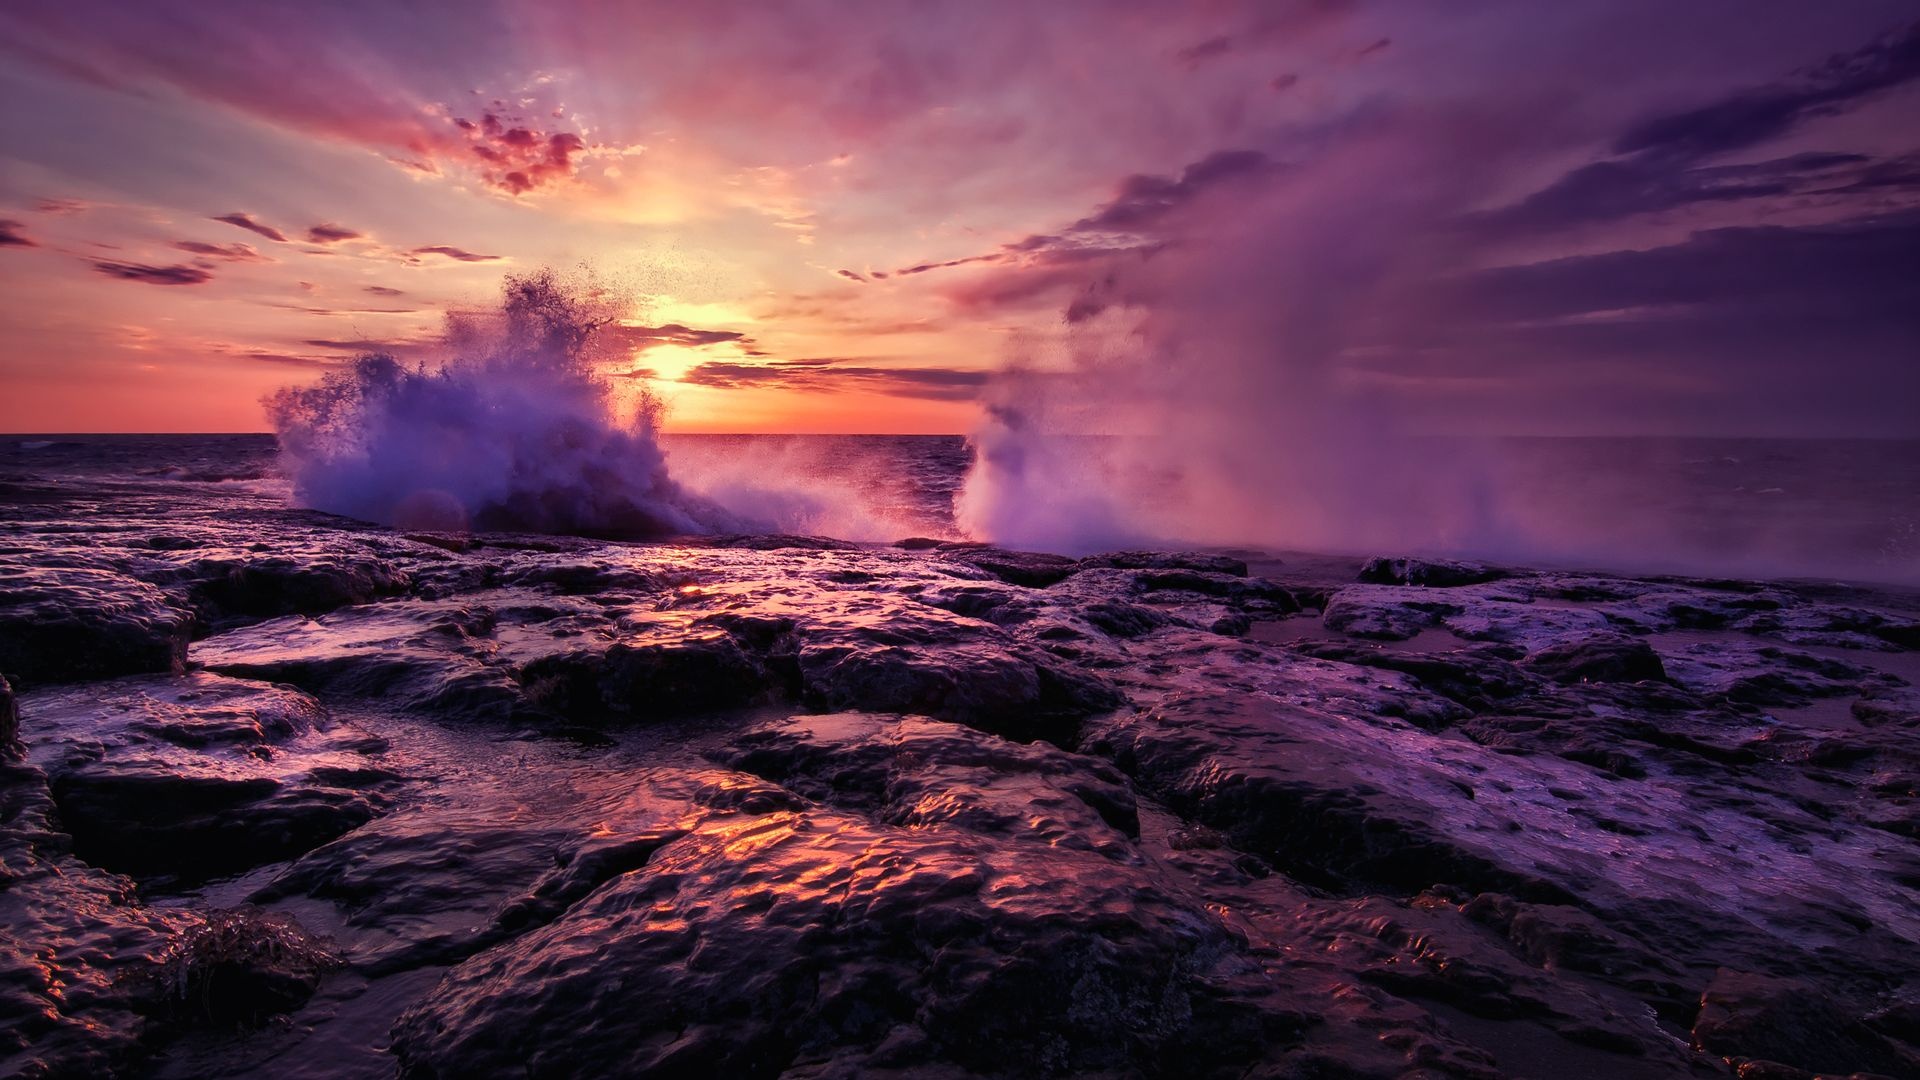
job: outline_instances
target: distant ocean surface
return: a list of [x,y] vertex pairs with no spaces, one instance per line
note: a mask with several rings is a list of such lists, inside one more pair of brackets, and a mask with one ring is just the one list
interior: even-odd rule
[[[1533,527],[1533,560],[1637,571],[1669,570],[1733,576],[1812,576],[1920,584],[1920,440],[1828,440],[1655,438],[1530,438],[1498,440],[1490,481]],[[43,484],[111,486],[132,494],[145,490],[250,501],[285,501],[292,492],[276,468],[277,445],[271,435],[0,435],[0,506]],[[909,533],[957,537],[954,504],[971,461],[970,447],[960,436],[673,436],[664,439],[671,459],[695,475],[727,460],[766,461],[783,475],[851,486],[877,511]]]

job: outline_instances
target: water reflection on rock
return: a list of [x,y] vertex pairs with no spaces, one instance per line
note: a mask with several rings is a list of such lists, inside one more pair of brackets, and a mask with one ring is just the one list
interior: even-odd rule
[[[1459,564],[1131,552],[1075,560],[932,542],[890,549],[783,537],[642,546],[553,537],[400,535],[234,493],[208,504],[103,488],[44,491],[5,510],[9,564],[0,578],[0,993],[0,1061],[9,1075],[1037,1075],[1504,1076],[1556,1062],[1570,1075],[1713,1076],[1744,1060],[1756,1076],[1918,1072],[1912,956],[1920,946],[1920,598],[1891,590],[1530,571]],[[191,954],[231,986],[273,988],[239,1011],[183,1012],[151,975]],[[115,525],[80,545],[73,525],[111,503]]]

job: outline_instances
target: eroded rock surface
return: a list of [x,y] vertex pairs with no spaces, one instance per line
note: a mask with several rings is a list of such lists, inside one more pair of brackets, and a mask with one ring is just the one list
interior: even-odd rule
[[68,566],[39,568],[0,567],[0,671],[21,687],[142,672],[179,671],[183,664],[191,623],[191,614],[172,603],[160,589],[109,570]]
[[[281,507],[245,490],[186,501],[151,486],[46,488],[0,508],[0,1070],[29,1075],[691,1075],[1482,1077],[1914,1074],[1920,948],[1920,596],[1892,589],[1535,571],[1402,559],[1124,552],[1078,559],[932,541],[866,549],[807,537],[735,537],[649,547],[563,537],[402,534]],[[217,970],[233,970],[261,1008],[190,1023],[150,978],[183,955],[210,955]],[[299,962],[219,968],[284,943]]]
[[45,771],[61,822],[82,858],[103,868],[136,875],[193,878],[228,873],[292,857],[367,822],[386,803],[382,790],[399,779],[376,763],[382,742],[363,732],[332,723],[316,700],[289,688],[202,674],[135,678],[30,695],[25,704],[30,726],[31,761]]

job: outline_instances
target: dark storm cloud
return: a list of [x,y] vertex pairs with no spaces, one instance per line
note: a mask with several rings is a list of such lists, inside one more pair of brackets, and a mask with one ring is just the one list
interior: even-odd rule
[[331,369],[341,365],[338,360],[318,356],[272,352],[261,350],[253,350],[233,354],[243,359],[274,365],[307,369]]
[[364,234],[359,231],[330,223],[321,223],[308,228],[306,236],[309,241],[318,244],[330,244],[362,238]]
[[1151,226],[1213,190],[1275,171],[1276,167],[1266,154],[1255,150],[1221,150],[1187,166],[1178,177],[1138,174],[1123,180],[1116,198],[1070,227],[1072,232],[1135,232]]
[[253,232],[275,242],[288,242],[288,237],[278,229],[258,221],[242,211],[213,217],[211,220],[233,225]]
[[[902,276],[922,274],[930,271],[980,263],[1003,261],[1008,256],[1004,253],[997,252],[988,254],[948,260],[939,262],[923,263],[896,270],[894,274]],[[1058,238],[1052,237],[1030,238],[1017,243],[1023,245],[1035,239],[1042,239],[1050,243],[1058,242]],[[1019,245],[1009,245],[1010,250]]]
[[458,261],[474,263],[481,262],[499,261],[505,257],[495,255],[474,253],[455,247],[444,245],[431,245],[411,249],[407,254],[412,256],[437,255]]
[[177,241],[172,246],[179,250],[221,260],[237,262],[266,262],[273,261],[248,244],[238,243],[224,245],[194,241]]
[[741,332],[690,328],[682,324],[670,323],[655,327],[618,325],[605,328],[602,332],[620,344],[638,350],[669,344],[691,347],[700,347],[731,342],[752,346],[752,341]]
[[[1120,181],[1115,196],[1088,215],[1055,233],[1034,234],[979,255],[916,264],[892,271],[900,277],[971,265],[1005,264],[1010,272],[982,286],[978,297],[969,292],[962,302],[972,306],[1013,306],[1082,277],[1095,265],[1117,257],[1150,254],[1162,244],[1162,237],[1179,233],[1178,219],[1184,210],[1219,193],[1232,194],[1237,188],[1254,193],[1283,170],[1260,150],[1219,150],[1189,164],[1177,175],[1134,174]],[[1083,305],[1068,313],[1071,322],[1094,312]],[[867,280],[851,270],[837,272],[854,280]]]
[[1839,55],[1793,78],[1742,92],[1711,104],[1650,119],[1621,135],[1612,148],[1617,155],[1647,153],[1692,158],[1753,146],[1779,136],[1809,118],[1837,113],[1871,96],[1920,77],[1920,23],[1914,23],[1852,53]]
[[1535,319],[1680,305],[1709,305],[1741,310],[1754,319],[1780,304],[1831,309],[1840,318],[1896,317],[1911,328],[1920,328],[1920,260],[1920,215],[1911,213],[1818,227],[1735,227],[1701,231],[1682,243],[1646,250],[1625,250],[1487,270],[1464,280],[1469,313],[1506,319]]
[[[1774,429],[1832,433],[1832,416],[1850,416],[1860,435],[1911,430],[1912,404],[1920,395],[1920,274],[1920,212],[1824,226],[1723,228],[1698,232],[1684,242],[1646,250],[1625,250],[1487,270],[1435,284],[1428,297],[1433,309],[1407,322],[1397,334],[1365,350],[1358,367],[1421,379],[1486,378],[1547,389],[1589,382],[1581,397],[1588,413],[1631,419],[1661,395],[1649,386],[1691,386],[1660,407],[1693,408],[1687,422],[1720,423],[1733,416],[1763,415]],[[1593,391],[1595,378],[1613,389]]]
[[89,260],[95,272],[118,279],[158,285],[196,285],[211,281],[214,275],[204,269],[185,265],[158,266],[97,260]]
[[1872,44],[1773,83],[1741,91],[1709,104],[1663,114],[1640,122],[1613,142],[1611,158],[1580,167],[1514,205],[1480,216],[1477,223],[1496,231],[1543,230],[1609,221],[1693,205],[1809,195],[1833,195],[1918,190],[1911,156],[1881,161],[1858,153],[1808,152],[1756,163],[1714,165],[1709,159],[1764,144],[1813,120],[1847,111],[1890,89],[1920,78],[1920,25],[1888,33]]
[[36,242],[24,235],[24,224],[16,220],[8,219],[0,219],[0,247],[31,247],[38,246]]
[[1511,206],[1479,217],[1479,223],[1496,230],[1547,230],[1681,208],[1688,205],[1815,194],[1844,194],[1876,188],[1887,191],[1916,188],[1912,158],[1878,161],[1862,153],[1810,152],[1756,163],[1713,166],[1684,166],[1659,158],[1636,157],[1599,162],[1572,171],[1553,184]]
[[1836,178],[1835,186],[1816,188],[1814,194],[1861,194],[1877,192],[1920,192],[1920,152],[1868,163],[1844,177]]
[[948,401],[972,400],[989,377],[987,372],[944,368],[891,368],[846,364],[834,358],[815,358],[757,364],[715,361],[695,366],[678,380],[683,383],[724,389],[767,388],[807,392],[862,391],[900,397]]

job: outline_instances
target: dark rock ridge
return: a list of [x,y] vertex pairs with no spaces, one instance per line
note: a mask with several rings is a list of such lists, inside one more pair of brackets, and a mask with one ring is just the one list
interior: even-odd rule
[[[898,830],[828,810],[721,816],[655,852],[643,868],[613,877],[548,925],[462,964],[395,1026],[395,1049],[406,1075],[500,1076],[551,1071],[599,1075],[738,1075],[904,1068],[939,1063],[988,1074],[1142,1068],[1200,1075],[1241,1072],[1237,1047],[1286,1037],[1301,1017],[1260,1006],[1266,980],[1224,927],[1134,872],[1103,859],[1038,844],[1010,850],[965,830]],[[503,1061],[499,1049],[533,1031],[545,1033],[519,1062]]]
[[0,589],[0,1074],[28,1076],[521,1075],[1611,1077],[1920,1075],[1920,788],[1920,597],[1900,590],[1531,571],[1419,560],[1340,560],[1139,552],[1073,559],[938,542],[875,549],[791,536],[645,546],[560,537],[403,535],[280,507],[257,493],[43,488],[0,506],[10,559]]
[[18,741],[18,717],[17,706],[12,688],[4,676],[0,676],[0,761],[17,758],[24,754],[24,748]]
[[179,671],[183,665],[191,624],[191,614],[172,603],[160,589],[109,570],[70,566],[0,567],[0,672],[22,687],[143,672]]
[[1358,580],[1370,584],[1445,587],[1479,584],[1507,577],[1507,571],[1477,563],[1409,558],[1373,558],[1361,568]]
[[79,856],[100,867],[137,875],[200,878],[290,858],[367,822],[385,803],[380,791],[396,779],[368,756],[383,744],[362,732],[332,724],[314,699],[289,688],[198,674],[136,677],[28,697],[30,760],[45,772],[60,818]]

